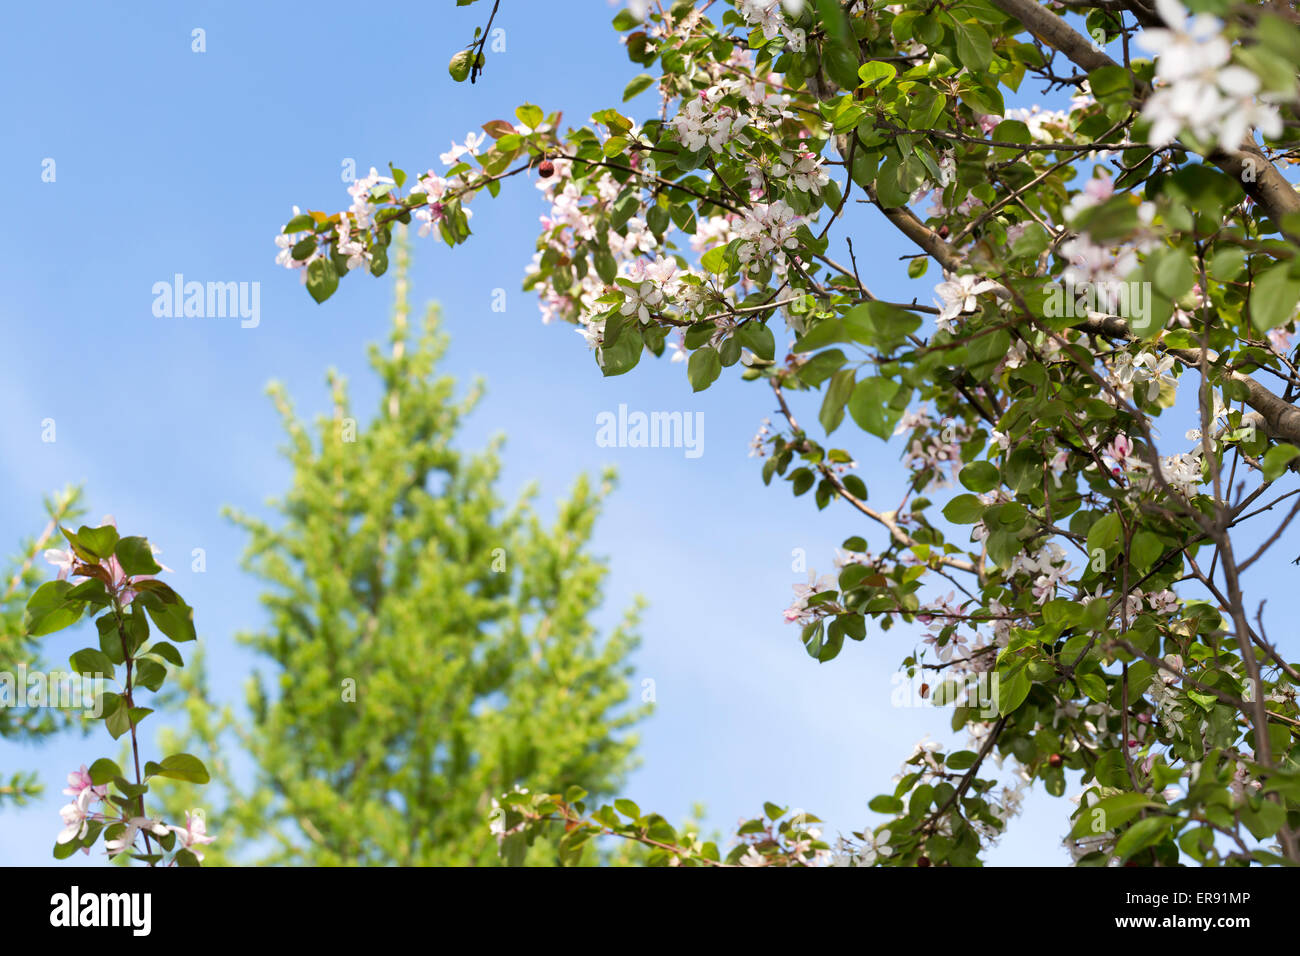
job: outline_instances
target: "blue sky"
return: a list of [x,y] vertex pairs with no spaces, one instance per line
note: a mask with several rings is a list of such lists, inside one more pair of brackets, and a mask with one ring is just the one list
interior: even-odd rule
[[[11,95],[0,167],[10,187],[10,227],[0,237],[5,292],[0,308],[6,344],[0,360],[0,542],[7,548],[41,527],[41,495],[70,482],[84,482],[90,519],[112,512],[126,532],[150,536],[196,613],[219,699],[243,702],[242,683],[255,661],[234,644],[234,633],[259,626],[258,584],[238,569],[243,537],[219,516],[225,505],[261,513],[289,481],[278,418],[263,391],[269,379],[282,380],[305,418],[326,409],[325,369],[333,365],[349,376],[358,410],[375,407],[364,347],[387,333],[392,280],[353,276],[321,307],[274,260],[273,237],[294,205],[333,210],[347,205],[341,164],[429,169],[454,140],[528,99],[577,123],[618,98],[636,69],[622,54],[606,0],[502,4],[506,44],[476,87],[454,85],[444,65],[489,8],[398,1],[372,11],[332,1],[300,6],[244,2],[17,5],[0,40],[0,63]],[[415,240],[412,300],[440,302],[451,346],[443,368],[462,379],[486,378],[488,394],[461,436],[465,449],[506,433],[504,496],[537,478],[546,513],[578,472],[615,464],[622,478],[599,526],[594,548],[612,563],[602,623],[612,624],[637,593],[649,599],[636,675],[656,681],[657,713],[641,727],[641,765],[626,795],[677,820],[699,801],[723,831],[770,800],[811,810],[845,833],[874,821],[866,806],[923,734],[944,735],[948,713],[890,707],[891,676],[916,639],[915,629],[874,630],[827,666],[810,660],[780,613],[792,596],[791,550],[805,548],[810,566],[830,572],[834,548],[848,534],[863,533],[878,551],[883,536],[842,505],[821,513],[780,486],[765,489],[746,449],[760,419],[773,413],[770,392],[727,376],[703,394],[691,394],[682,365],[646,359],[628,376],[605,380],[570,327],[542,325],[534,300],[519,287],[544,207],[536,190],[517,180],[498,197],[473,202],[475,238],[458,250]],[[0,773],[35,767],[46,785],[46,795],[25,809],[0,811],[0,864],[47,864],[57,829],[63,775],[104,748],[69,734],[37,751],[0,744]],[[621,403],[634,410],[703,411],[705,454],[689,460],[680,449],[597,448],[595,417]],[[261,325],[245,330],[236,319],[154,317],[152,286],[178,273],[198,281],[260,282]],[[1059,842],[1071,805],[1037,794],[990,858],[991,863],[1059,865],[1069,860]],[[928,298],[936,276],[909,285],[897,256],[913,251],[864,213],[855,213],[856,249],[868,283],[879,296]],[[901,496],[898,447],[855,446],[873,500],[892,506]],[[48,659],[60,662],[86,641],[87,627],[49,639]],[[188,554],[205,548],[207,572],[191,573]],[[206,30],[206,53],[191,53],[192,29]],[[41,421],[56,421],[57,441],[41,442]],[[496,288],[508,290],[505,313],[490,310]],[[45,158],[56,160],[57,181],[41,182]],[[634,103],[638,116],[655,106],[648,93]]]

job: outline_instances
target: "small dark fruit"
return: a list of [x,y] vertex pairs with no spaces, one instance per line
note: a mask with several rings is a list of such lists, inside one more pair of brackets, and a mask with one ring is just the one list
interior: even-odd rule
[[1054,768],[1058,768],[1062,766],[1064,762],[1062,755],[1058,753],[1054,753],[1049,756],[1048,761],[1049,765]]
[[538,175],[542,178],[549,178],[554,174],[555,170],[554,163],[548,159],[544,159],[538,166]]

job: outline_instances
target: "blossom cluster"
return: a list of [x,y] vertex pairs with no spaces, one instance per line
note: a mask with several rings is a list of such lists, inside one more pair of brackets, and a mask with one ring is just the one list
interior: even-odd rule
[[748,23],[761,30],[765,38],[770,40],[780,36],[785,38],[788,48],[796,52],[803,52],[806,46],[806,37],[804,31],[790,25],[786,20],[783,13],[796,17],[801,13],[804,6],[804,0],[736,0],[736,10]]
[[926,487],[938,490],[949,487],[963,464],[961,446],[972,436],[974,429],[965,422],[948,420],[936,423],[924,406],[904,413],[894,431],[894,435],[911,434],[903,460],[904,466],[915,475],[926,475]]
[[[86,765],[82,765],[78,770],[68,774],[68,787],[61,791],[73,799],[58,811],[65,826],[56,837],[56,844],[61,845],[86,837],[92,822],[108,828],[121,826],[121,833],[105,841],[105,848],[110,857],[137,850],[136,842],[141,833],[163,838],[171,833],[176,835],[178,846],[193,853],[197,860],[202,861],[205,857],[200,847],[213,843],[216,837],[207,833],[205,816],[195,811],[187,813],[185,826],[164,824],[162,820],[140,816],[106,813],[104,808],[108,807],[108,785],[94,785]],[[88,856],[90,847],[83,847],[82,852]]]
[[1217,143],[1223,150],[1236,150],[1254,128],[1272,138],[1281,135],[1284,126],[1277,107],[1260,96],[1261,80],[1246,67],[1231,63],[1231,46],[1221,31],[1221,23],[1207,13],[1190,16],[1179,0],[1155,0],[1156,8],[1167,28],[1144,30],[1137,42],[1156,55],[1156,88],[1143,107],[1143,117],[1152,123],[1148,139],[1152,146],[1168,145],[1184,130],[1190,130],[1199,140]]

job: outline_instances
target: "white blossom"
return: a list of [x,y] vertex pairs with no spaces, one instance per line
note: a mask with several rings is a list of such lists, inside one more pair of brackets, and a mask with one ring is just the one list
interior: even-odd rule
[[945,281],[938,284],[934,289],[941,301],[937,302],[942,308],[935,322],[942,331],[950,331],[954,328],[952,320],[964,312],[973,312],[978,308],[977,297],[987,292],[1006,293],[1005,287],[996,282],[982,278],[974,274],[964,274],[956,276],[946,274]]
[[1231,49],[1218,21],[1207,14],[1189,15],[1179,0],[1156,0],[1156,8],[1168,29],[1147,29],[1138,38],[1138,44],[1157,55],[1155,66],[1156,89],[1143,106],[1143,117],[1152,123],[1148,139],[1152,146],[1167,145],[1188,129],[1200,140],[1214,141],[1224,150],[1236,150],[1253,127],[1274,138],[1282,133],[1282,120],[1276,107],[1259,99],[1260,81],[1248,68],[1230,64]]

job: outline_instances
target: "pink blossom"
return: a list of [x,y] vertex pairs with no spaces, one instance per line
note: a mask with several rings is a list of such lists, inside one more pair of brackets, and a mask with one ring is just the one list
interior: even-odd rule
[[116,856],[133,848],[137,837],[142,831],[158,836],[165,836],[169,828],[160,821],[137,816],[126,821],[126,827],[124,831],[117,839],[106,840],[105,847],[108,851],[110,856]]
[[53,549],[46,549],[43,555],[45,560],[58,569],[57,580],[63,580],[67,578],[76,559],[75,555],[71,550]]
[[1130,465],[1130,460],[1134,454],[1134,445],[1127,435],[1119,434],[1102,450],[1103,458],[1110,461],[1113,472],[1117,475],[1127,470]]
[[1110,176],[1090,178],[1084,186],[1084,193],[1096,202],[1102,202],[1110,198],[1114,191],[1114,183]]
[[216,838],[207,834],[204,816],[200,813],[187,812],[185,828],[168,824],[167,828],[176,834],[182,848],[190,849],[198,860],[203,861],[204,853],[196,847],[213,843]]
[[78,799],[86,790],[92,791],[92,798],[100,800],[107,798],[107,784],[96,787],[93,783],[86,766],[82,765],[79,770],[68,774],[69,787],[64,789],[62,793]]

